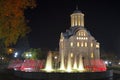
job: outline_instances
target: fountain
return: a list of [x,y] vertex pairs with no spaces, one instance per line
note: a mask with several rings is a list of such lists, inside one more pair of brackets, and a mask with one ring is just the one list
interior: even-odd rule
[[45,71],[50,72],[53,70],[52,65],[52,54],[50,50],[48,53],[48,56],[46,62]]
[[[52,54],[49,50],[48,54],[45,67],[43,67],[43,61],[39,61],[40,62],[36,63],[37,61],[35,60],[25,60],[22,65],[21,67],[21,71],[17,70],[14,74],[19,77],[31,79],[49,80],[65,80],[67,79],[72,80],[76,79],[74,80],[78,80],[82,79],[85,80],[92,79],[90,80],[95,79],[100,79],[110,77],[112,77],[112,71],[106,71],[106,67],[103,61],[101,60],[90,60],[90,65],[87,65],[88,60],[83,60],[82,56],[80,55],[76,57],[79,57],[78,61],[77,59],[74,55],[74,58],[72,58],[70,57],[72,56],[68,55],[67,65],[66,66],[64,60],[64,64],[62,64],[56,68],[54,70],[53,66],[54,60],[52,58]],[[72,65],[72,60],[73,59],[73,60],[74,61]],[[61,59],[64,59],[62,57],[61,57]],[[39,65],[36,64],[41,64]],[[39,66],[41,66],[42,64],[42,67]],[[60,67],[63,66],[62,68]],[[59,60],[61,61],[63,60],[61,60]]]
[[72,70],[72,61],[71,63],[72,59],[71,61],[71,55],[69,53],[67,63],[67,67],[66,71],[69,72],[73,71]]
[[77,70],[77,62],[76,57],[75,55],[74,62],[73,69]]
[[80,55],[79,61],[79,65],[78,70],[83,71],[84,71],[83,60],[82,61],[82,56]]
[[65,70],[64,59],[63,55],[62,53],[61,58],[60,69],[61,70]]
[[40,68],[41,70],[44,66],[45,61],[43,60],[35,60],[27,59],[25,60],[24,61],[21,66],[20,70],[22,71],[29,72],[38,72]]
[[8,66],[8,69],[20,70],[21,67],[23,63],[23,61],[18,59],[16,60],[11,60]]
[[[18,71],[15,72],[15,75],[20,77],[33,79],[48,80],[67,80],[65,79],[74,80],[78,80],[83,79],[81,80],[92,79],[100,79],[110,77],[112,77],[112,71],[107,71],[106,65],[105,65],[104,61],[100,59],[100,47],[99,43],[84,27],[84,15],[81,11],[75,10],[71,16],[71,26],[69,30],[65,30],[67,31],[65,33],[61,33],[59,44],[59,54],[58,59],[59,57],[57,64],[53,58],[54,56],[50,50],[48,53],[48,55],[46,61],[45,67],[39,68],[39,67],[36,62],[37,61],[26,62],[25,61],[21,67],[21,70],[25,71],[26,68],[28,72],[24,72]],[[29,70],[33,71],[34,72],[30,72]],[[55,66],[55,65],[59,65],[60,66]],[[36,69],[35,67],[37,67],[37,71]],[[25,66],[26,65],[28,66]]]
[[[52,53],[49,52],[48,55],[46,62],[46,66],[44,70],[47,72],[50,72],[48,71],[53,72],[99,72],[106,71],[106,66],[103,60],[98,59],[94,60],[89,60],[89,64],[88,66],[88,62],[87,64],[88,60],[84,60],[83,62],[83,59],[81,55],[79,55],[79,57],[78,62],[76,57],[75,55],[74,60],[72,60],[71,56],[69,53],[67,60],[68,58],[67,63],[66,67],[65,64],[65,63],[63,59],[65,58],[61,57],[61,61],[62,61],[59,68],[58,66],[57,69],[55,69],[53,68],[53,64],[51,64],[55,62],[52,60]],[[75,61],[73,63],[72,65],[72,61]]]

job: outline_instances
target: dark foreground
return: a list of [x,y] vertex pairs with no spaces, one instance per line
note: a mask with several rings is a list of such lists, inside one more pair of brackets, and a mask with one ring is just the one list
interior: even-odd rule
[[[0,71],[0,80],[41,80],[39,79],[27,79],[18,77],[14,75],[14,71],[12,70],[3,70],[5,71]],[[101,79],[93,79],[96,80],[120,80],[120,74],[114,74],[113,78],[109,78]],[[79,79],[82,80],[84,79]],[[68,78],[67,80],[69,80]],[[75,79],[74,78],[74,80],[75,80]],[[89,78],[89,80],[90,80],[90,79]]]

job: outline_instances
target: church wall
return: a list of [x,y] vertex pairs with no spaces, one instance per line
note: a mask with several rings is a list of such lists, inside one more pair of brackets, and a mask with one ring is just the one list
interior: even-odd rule
[[82,56],[85,61],[86,59],[86,64],[87,62],[89,66],[90,64],[90,62],[88,61],[96,59],[100,59],[99,43],[95,40],[95,39],[86,29],[85,27],[84,29],[84,14],[80,12],[81,13],[73,13],[71,16],[71,28],[65,32],[66,33],[61,34],[59,46],[60,46],[59,51],[61,56],[62,53],[64,56],[64,62],[66,67],[67,63],[68,57],[70,55],[72,59],[72,63],[73,63],[74,57],[77,56],[77,61],[78,59],[79,61],[80,55]]

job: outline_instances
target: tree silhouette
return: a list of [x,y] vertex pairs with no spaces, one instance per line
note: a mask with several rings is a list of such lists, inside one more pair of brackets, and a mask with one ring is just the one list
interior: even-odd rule
[[24,11],[28,8],[32,8],[36,7],[36,1],[34,0],[0,0],[0,40],[4,41],[0,43],[2,43],[7,47],[11,45],[16,44],[17,40],[22,37],[26,35],[26,34],[30,32],[30,27],[27,26],[24,14]]

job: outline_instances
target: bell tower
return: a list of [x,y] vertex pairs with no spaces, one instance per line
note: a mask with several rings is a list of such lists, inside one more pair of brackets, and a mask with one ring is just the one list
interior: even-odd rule
[[80,10],[79,12],[78,7],[76,7],[76,10],[72,13],[70,17],[71,17],[71,27],[78,26],[84,27],[84,15]]

